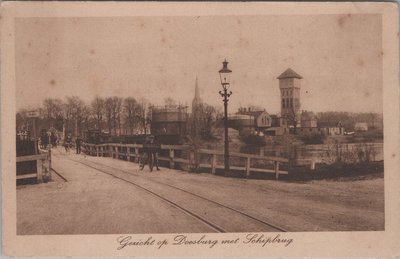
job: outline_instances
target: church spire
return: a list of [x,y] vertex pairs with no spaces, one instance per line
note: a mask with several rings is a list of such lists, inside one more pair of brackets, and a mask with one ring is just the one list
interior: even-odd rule
[[194,98],[192,102],[192,112],[194,112],[195,114],[197,107],[198,109],[198,107],[202,102],[200,95],[200,91],[198,83],[198,79],[196,75],[195,88],[195,93]]
[[195,95],[194,99],[200,101],[200,93],[198,83],[198,78],[196,75],[195,88]]

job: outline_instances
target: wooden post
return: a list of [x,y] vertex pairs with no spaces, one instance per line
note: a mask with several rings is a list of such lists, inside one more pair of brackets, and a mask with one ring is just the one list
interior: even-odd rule
[[100,147],[96,146],[96,156],[99,157],[99,148]]
[[315,165],[316,163],[315,158],[312,158],[311,160],[311,164],[310,168],[311,170],[315,170]]
[[217,159],[217,155],[215,154],[213,154],[211,168],[212,174],[215,174],[216,173]]
[[118,155],[119,150],[118,152],[118,146],[115,146],[115,158],[118,159],[119,157],[119,153]]
[[246,168],[246,178],[249,178],[250,174],[250,159],[251,161],[250,157],[247,157]]
[[138,163],[139,163],[139,148],[137,147],[135,147],[135,162]]
[[279,162],[277,161],[274,162],[274,167],[276,179],[277,181],[279,178]]
[[127,151],[126,149],[127,155],[127,161],[131,162],[130,161],[130,147],[127,147]]
[[193,149],[189,150],[189,170],[193,171],[196,170],[197,166],[196,165],[195,150],[191,150]]
[[170,161],[170,168],[173,169],[174,167],[174,149],[170,149],[169,151]]
[[43,177],[43,163],[44,161],[40,159],[36,160],[37,162],[37,181],[38,183],[42,183]]
[[51,157],[51,149],[49,149],[48,154],[48,167],[49,177],[49,181],[53,180],[52,179],[51,168],[52,168]]

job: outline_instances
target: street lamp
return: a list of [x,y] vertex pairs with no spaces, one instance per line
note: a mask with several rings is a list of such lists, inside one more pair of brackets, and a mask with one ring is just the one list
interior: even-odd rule
[[231,96],[232,92],[230,90],[228,93],[228,89],[230,85],[230,75],[232,71],[232,70],[228,69],[228,63],[225,58],[225,61],[223,62],[223,66],[221,70],[219,70],[220,78],[223,91],[218,91],[222,98],[223,96],[224,108],[224,123],[225,137],[224,146],[225,144],[224,155],[225,175],[227,175],[229,171],[229,150],[228,129],[228,103],[229,99],[227,99]]

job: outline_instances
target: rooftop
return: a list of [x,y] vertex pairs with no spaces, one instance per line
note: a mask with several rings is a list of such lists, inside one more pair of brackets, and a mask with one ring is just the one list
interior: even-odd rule
[[279,76],[276,78],[278,79],[295,78],[302,79],[302,76],[301,76],[294,71],[290,68],[289,68]]

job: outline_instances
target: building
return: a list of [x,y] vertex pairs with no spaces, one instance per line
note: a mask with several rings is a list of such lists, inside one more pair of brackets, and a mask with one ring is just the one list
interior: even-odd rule
[[238,114],[243,115],[247,115],[251,116],[254,121],[254,126],[255,130],[259,131],[272,126],[272,119],[269,113],[265,111],[265,109],[259,107],[251,106],[247,108],[240,107],[237,113]]
[[281,94],[281,115],[283,119],[282,123],[286,126],[299,127],[301,126],[300,101],[300,80],[303,78],[289,67],[288,69],[276,78],[279,80],[279,86]]
[[231,128],[238,130],[240,136],[248,135],[253,133],[255,129],[255,123],[254,118],[252,115],[244,114],[234,114],[236,115],[232,115],[228,116],[228,126]]
[[327,135],[344,135],[345,130],[341,122],[340,121],[336,122],[325,122],[319,121],[318,124],[318,130],[321,134],[321,132]]
[[192,135],[197,137],[201,135],[202,131],[205,131],[203,130],[201,121],[202,119],[202,114],[203,102],[200,95],[200,91],[198,83],[198,79],[196,75],[195,86],[195,93],[194,97],[192,101],[192,106],[191,123],[192,121],[190,131]]
[[241,107],[235,115],[230,115],[228,118],[229,127],[239,130],[239,135],[244,135],[253,134],[257,132],[263,132],[272,125],[272,119],[268,112],[266,112],[263,108],[252,106],[248,107]]
[[192,113],[195,115],[199,107],[200,106],[201,106],[203,102],[200,96],[200,90],[198,84],[198,79],[196,76],[195,87],[195,95],[192,101]]
[[300,99],[301,81],[302,77],[290,68],[289,68],[277,77],[279,82],[281,105],[281,113],[274,115],[269,114],[265,109],[253,106],[247,107],[241,107],[235,115],[229,116],[229,126],[238,130],[240,135],[254,134],[276,136],[287,134],[315,134],[340,135],[344,135],[344,128],[340,122],[330,123],[318,122],[317,117],[313,112],[305,111],[300,111],[301,105]]
[[301,127],[317,127],[317,120],[316,115],[312,112],[306,111],[302,111],[300,116],[301,118]]
[[186,126],[187,122],[187,107],[178,105],[180,106],[164,106],[152,107],[151,112],[152,119],[151,126],[151,133],[156,136],[163,143],[178,143],[181,138],[187,134]]
[[357,122],[356,124],[355,122],[354,130],[357,131],[368,131],[368,124],[365,122]]

